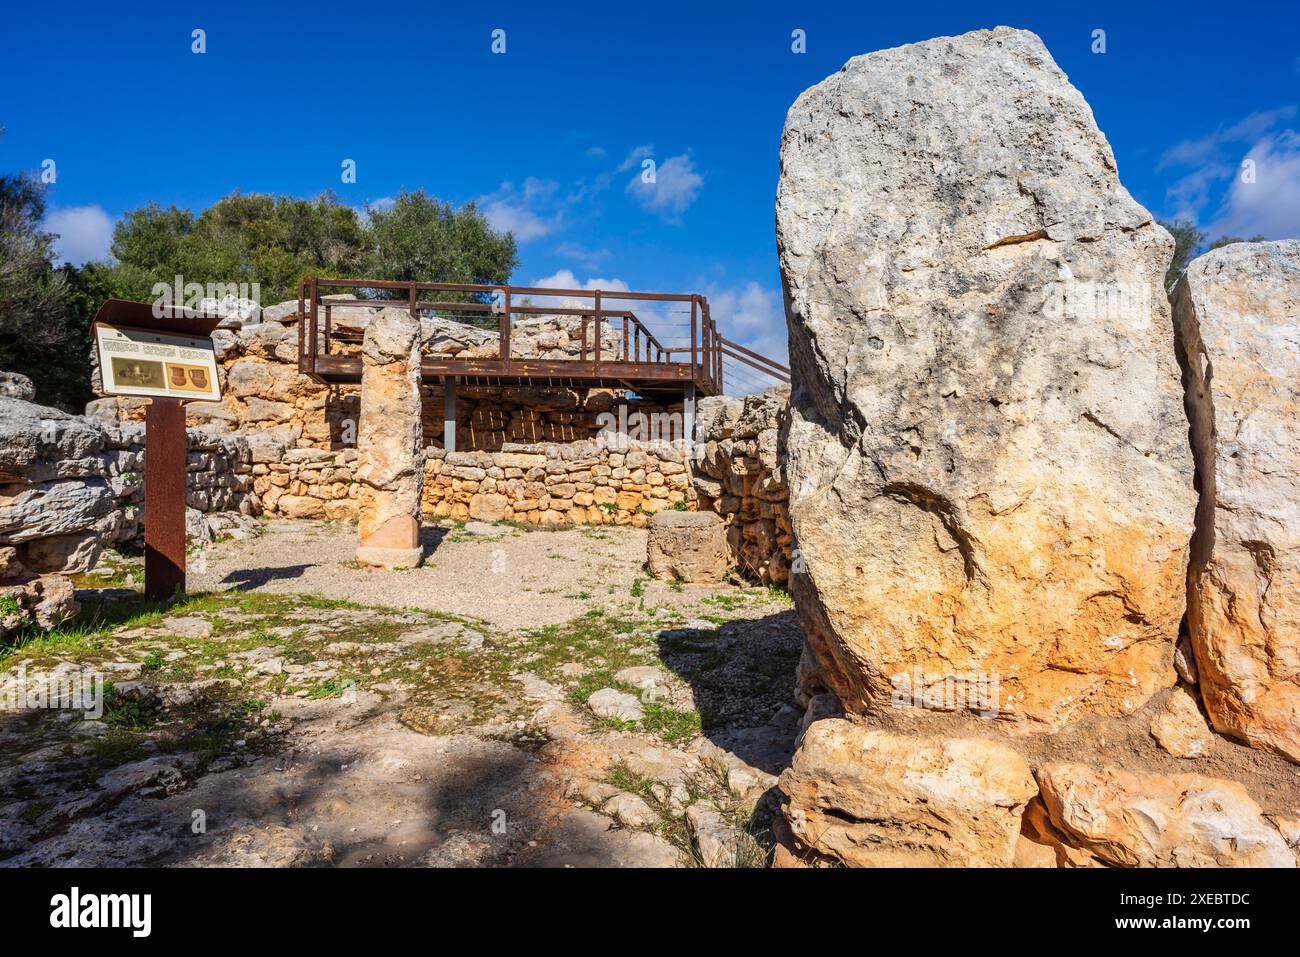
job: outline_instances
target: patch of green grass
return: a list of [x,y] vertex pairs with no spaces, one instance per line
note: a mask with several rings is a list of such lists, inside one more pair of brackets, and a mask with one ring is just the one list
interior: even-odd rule
[[643,579],[638,575],[634,580],[631,587],[631,595],[635,598],[641,598],[643,595]]
[[[613,674],[623,668],[647,663],[646,651],[654,652],[655,642],[645,634],[646,623],[640,619],[605,613],[603,609],[592,609],[583,615],[564,624],[544,626],[526,633],[523,642],[513,653],[515,657],[527,659],[526,668],[549,680],[561,682],[570,688],[570,701],[584,705],[591,693],[605,687],[615,687],[635,693],[636,689],[622,687],[614,681]],[[584,664],[589,668],[582,678],[576,680],[562,677],[559,667],[572,662]]]
[[612,717],[600,720],[601,726],[614,731],[635,731],[638,727],[639,722]]
[[605,780],[611,785],[627,792],[643,796],[652,795],[652,786],[655,782],[654,778],[633,771],[622,761],[616,763],[611,767]]
[[702,726],[701,716],[697,710],[684,711],[654,703],[648,703],[644,705],[645,715],[642,725],[645,730],[658,734],[665,742],[674,743],[689,741],[700,735]]
[[101,764],[116,766],[143,758],[146,752],[143,746],[144,737],[118,728],[111,728],[107,734],[95,739],[93,746],[94,755]]
[[317,700],[339,697],[346,693],[349,688],[354,687],[354,682],[344,679],[328,678],[318,683],[308,694],[308,699]]
[[18,613],[21,609],[17,599],[9,595],[0,597],[0,617],[6,617],[10,615]]
[[767,600],[776,603],[793,605],[793,598],[790,592],[784,587],[774,584],[768,584],[765,590]]
[[109,692],[106,682],[104,715],[102,719],[106,725],[136,732],[144,732],[153,728],[157,715],[158,709],[156,705],[147,701],[124,698],[115,692]]
[[163,653],[159,650],[155,649],[147,654],[140,667],[143,672],[156,672],[162,669],[164,661]]

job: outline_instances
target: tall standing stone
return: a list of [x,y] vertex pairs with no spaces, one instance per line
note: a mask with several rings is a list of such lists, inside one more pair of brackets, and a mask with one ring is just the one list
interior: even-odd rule
[[1174,314],[1187,371],[1187,405],[1202,497],[1189,572],[1188,624],[1204,703],[1215,729],[1300,762],[1300,242],[1235,243],[1208,253],[1192,262],[1174,293]]
[[790,505],[796,540],[794,588],[819,677],[854,712],[887,707],[896,694],[924,704],[932,683],[997,680],[999,710],[1028,728],[1056,727],[1082,713],[1129,713],[1173,680],[1172,653],[1185,603],[1185,570],[1196,499],[1164,278],[1173,242],[1120,184],[1112,152],[1087,106],[1034,34],[1002,27],[863,55],[801,96],[789,112],[782,140],[776,226],[789,323],[794,386],[788,442]]
[[387,308],[378,313],[365,329],[362,352],[361,410],[357,436],[358,460],[356,475],[360,488],[358,505],[360,542],[356,557],[360,563],[390,568],[418,566],[422,555],[419,539],[423,466],[420,384],[420,322],[401,309]]

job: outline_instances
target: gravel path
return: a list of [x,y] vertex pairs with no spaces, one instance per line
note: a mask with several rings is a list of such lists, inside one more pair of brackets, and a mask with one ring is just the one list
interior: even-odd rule
[[[190,558],[189,587],[192,592],[232,589],[319,595],[375,605],[416,608],[472,617],[505,630],[565,622],[596,606],[613,611],[635,601],[632,592],[646,554],[646,531],[635,528],[535,530],[471,522],[461,527],[425,527],[425,559],[422,567],[398,572],[358,567],[353,561],[356,545],[356,528],[344,524],[278,521],[266,524],[263,535],[253,540],[224,542]],[[673,607],[704,594],[731,590],[691,586],[680,591],[650,580],[640,586],[647,600]]]

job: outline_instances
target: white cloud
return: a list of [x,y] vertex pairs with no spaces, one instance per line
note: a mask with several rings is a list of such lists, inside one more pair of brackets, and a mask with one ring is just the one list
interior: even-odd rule
[[577,242],[566,241],[556,246],[555,251],[558,255],[578,262],[588,268],[595,268],[610,257],[611,253],[608,248],[590,249]]
[[644,210],[658,214],[670,222],[676,222],[697,197],[703,184],[703,177],[694,167],[689,155],[683,154],[667,158],[655,168],[652,182],[646,182],[647,170],[638,171],[627,184],[624,191],[636,200]]
[[633,147],[617,168],[619,172],[625,172],[630,169],[635,165],[638,166],[643,159],[651,157],[654,149],[652,143]]
[[1252,148],[1244,159],[1253,164],[1253,183],[1239,167],[1210,228],[1211,236],[1226,235],[1247,238],[1260,234],[1269,239],[1300,238],[1300,133],[1287,129],[1263,139]]
[[607,151],[602,146],[592,146],[585,151],[585,155],[590,158],[603,158],[607,155]]
[[564,214],[564,204],[556,199],[559,183],[528,176],[520,189],[511,182],[503,182],[496,192],[480,198],[476,201],[492,228],[511,232],[517,241],[525,242],[548,235],[561,226]]
[[[551,275],[536,279],[531,284],[536,287],[562,289],[616,291],[629,291],[630,287],[623,280],[616,278],[588,278],[581,281],[571,269],[561,269]],[[592,305],[593,299],[570,297],[544,297],[531,297],[533,303],[537,305],[573,308]]]
[[1158,172],[1173,168],[1190,168],[1167,188],[1169,217],[1199,222],[1213,198],[1237,173],[1246,149],[1269,140],[1278,125],[1293,118],[1297,112],[1296,106],[1288,105],[1277,109],[1255,112],[1226,127],[1222,127],[1210,134],[1178,143],[1163,154],[1156,168]]
[[[726,288],[713,287],[706,289],[711,318],[717,323],[720,335],[782,365],[788,365],[788,340],[783,300],[780,292],[751,281],[741,286]],[[724,359],[724,387],[727,394],[743,394],[776,384],[775,380],[744,364],[731,359]]]
[[1178,143],[1163,154],[1157,166],[1157,172],[1172,166],[1201,164],[1218,154],[1222,145],[1254,140],[1283,120],[1288,120],[1296,115],[1296,106],[1285,106],[1278,109],[1255,112],[1226,128],[1221,127],[1212,134]]
[[59,236],[54,245],[57,260],[79,266],[87,262],[108,259],[115,221],[98,205],[53,208],[47,213],[44,229]]

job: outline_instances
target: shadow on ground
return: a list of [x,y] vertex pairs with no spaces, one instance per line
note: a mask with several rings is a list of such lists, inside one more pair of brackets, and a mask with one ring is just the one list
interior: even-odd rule
[[793,609],[754,619],[736,618],[715,628],[690,627],[661,631],[658,636],[661,661],[690,686],[701,721],[702,735],[750,765],[777,775],[788,765],[799,718],[792,701],[796,670],[804,637]]

